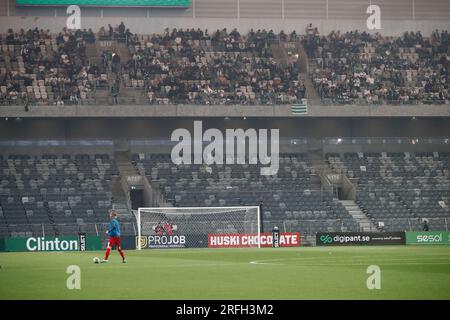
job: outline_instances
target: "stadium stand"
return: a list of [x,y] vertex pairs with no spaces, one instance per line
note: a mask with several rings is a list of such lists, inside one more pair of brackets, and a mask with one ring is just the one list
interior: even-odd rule
[[[276,41],[287,41],[288,36],[283,33],[275,35],[273,31],[257,30],[256,32],[252,30],[244,37],[235,29],[229,33],[226,29],[218,30],[210,36],[207,30],[174,30],[170,33],[167,29],[163,35],[143,36],[129,47],[131,59],[125,65],[124,79],[126,86],[138,88],[143,87],[148,90],[148,103],[153,104],[175,104],[179,103],[198,104],[272,104],[299,103],[306,95],[306,89],[299,76],[299,66],[295,64],[284,65],[277,63],[273,56],[270,44]],[[291,40],[296,38],[291,34]]]
[[359,230],[359,225],[346,210],[340,202],[333,200],[332,194],[321,192],[320,187],[311,181],[311,176],[316,173],[306,154],[281,154],[280,159],[280,168],[276,176],[260,176],[260,165],[244,165],[240,166],[226,165],[214,165],[210,166],[196,165],[174,165],[171,160],[170,155],[158,154],[134,154],[132,158],[137,170],[143,175],[147,175],[150,180],[160,183],[160,189],[166,200],[174,206],[239,206],[263,204],[264,226],[266,230],[271,230],[273,226],[277,225],[288,231],[298,231],[306,235],[312,235],[321,230]]
[[337,31],[321,37],[316,30],[303,38],[303,43],[310,60],[311,78],[323,103],[354,104],[360,105],[373,104],[439,104],[448,103],[450,95],[449,86],[449,73],[450,61],[448,57],[448,50],[450,43],[450,36],[447,31],[435,31],[428,39],[419,32],[415,33],[406,33],[401,37],[396,38],[356,31],[344,33]]
[[[346,32],[333,31],[328,36],[320,35],[312,25],[302,34],[250,29],[244,34],[236,30],[167,29],[159,34],[133,34],[122,22],[119,26],[103,28],[96,34],[90,29],[74,31],[63,29],[59,34],[37,29],[10,31],[0,37],[0,105],[57,105],[142,103],[152,105],[188,104],[193,105],[293,105],[317,98],[325,104],[353,104],[357,107],[372,104],[449,104],[450,37],[447,31],[434,31],[429,37],[409,31],[399,38],[356,31]],[[159,183],[162,198],[175,206],[222,206],[263,204],[265,228],[280,225],[286,230],[312,235],[319,231],[358,231],[362,225],[333,194],[322,190],[312,177],[318,174],[306,153],[282,154],[279,173],[274,177],[259,176],[260,166],[227,166],[173,165],[168,154],[145,153],[143,158],[135,153],[132,158],[135,172]],[[106,222],[105,211],[111,207],[113,201],[111,179],[122,178],[111,155],[103,154],[91,155],[54,153],[40,156],[21,154],[2,154],[0,160],[0,236],[89,233],[99,234],[95,226]],[[448,229],[449,173],[450,155],[445,153],[345,153],[326,155],[332,172],[344,174],[357,185],[356,204],[379,230],[419,230],[425,217],[435,229]],[[297,49],[297,59],[288,56],[289,47]],[[303,77],[308,69],[310,78]]]
[[[260,176],[261,165],[173,165],[169,153],[138,152],[131,154],[126,172],[122,168],[128,163],[125,157],[119,161],[110,153],[50,153],[39,155],[16,153],[1,154],[0,159],[0,236],[15,236],[68,235],[83,232],[98,236],[107,221],[106,213],[114,204],[114,182],[126,177],[146,177],[156,192],[161,196],[159,205],[181,207],[206,207],[262,205],[264,229],[269,231],[275,225],[287,231],[299,231],[304,237],[313,237],[317,231],[365,231],[364,220],[368,218],[374,230],[388,231],[421,230],[423,219],[427,220],[431,230],[447,230],[450,219],[450,211],[448,205],[450,198],[450,154],[445,152],[385,152],[329,153],[325,155],[326,172],[346,175],[356,188],[355,201],[342,200],[339,195],[324,187],[324,182],[317,178],[322,175],[310,153],[281,153],[280,158],[280,167],[276,176]],[[125,219],[123,225],[123,233],[134,235],[136,231],[132,222]],[[357,217],[353,211],[360,211],[364,217]]]
[[356,202],[364,213],[375,223],[384,222],[383,230],[421,230],[423,219],[427,219],[434,229],[446,230],[446,219],[450,219],[450,211],[448,205],[450,197],[450,155],[446,153],[406,153],[361,153],[327,154],[329,163],[334,172],[343,173],[355,179],[358,187],[356,197]]
[[[448,57],[450,38],[448,31],[435,31],[428,37],[412,32],[406,33],[401,37],[391,37],[355,31],[343,33],[335,30],[326,36],[320,35],[316,29],[308,26],[306,34],[288,33],[252,29],[244,36],[237,30],[222,29],[211,33],[207,30],[193,29],[167,29],[161,34],[134,35],[122,23],[116,27],[109,26],[107,31],[103,28],[95,35],[92,30],[72,31],[65,29],[56,36],[47,31],[37,29],[15,32],[11,30],[1,37],[0,74],[0,103],[9,105],[48,104],[52,105],[129,103],[148,104],[188,104],[211,105],[221,104],[264,105],[293,104],[302,103],[305,98],[315,100],[316,96],[326,104],[447,104],[450,96],[448,80],[450,61]],[[298,48],[300,59],[289,59],[286,43]],[[301,75],[304,69],[310,70],[311,85]],[[109,49],[100,47],[97,42],[118,43]]]
[[0,100],[2,104],[16,105],[39,104],[53,104],[57,105],[89,103],[97,87],[108,86],[108,77],[103,66],[88,61],[86,50],[86,44],[91,44],[95,42],[95,36],[92,31],[73,31],[65,29],[56,36],[47,31],[37,29],[15,32],[11,28],[6,35],[0,38],[1,47],[0,64]]
[[100,223],[107,222],[106,212],[111,208],[112,200],[110,181],[117,173],[114,163],[107,154],[88,155],[84,154],[71,155],[65,154],[50,154],[39,156],[12,154],[0,160],[1,179],[0,188],[0,205],[2,214],[0,216],[0,231],[2,236],[38,235],[67,234],[76,234],[81,231],[91,234],[97,234],[94,223]]

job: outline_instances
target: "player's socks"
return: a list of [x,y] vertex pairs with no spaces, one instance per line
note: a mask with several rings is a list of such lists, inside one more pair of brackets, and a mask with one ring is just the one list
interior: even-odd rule
[[120,256],[121,254],[122,260],[125,260],[125,257],[122,250],[120,249],[118,249]]
[[107,261],[109,257],[111,249],[109,246],[106,250],[105,256],[104,259],[105,260]]

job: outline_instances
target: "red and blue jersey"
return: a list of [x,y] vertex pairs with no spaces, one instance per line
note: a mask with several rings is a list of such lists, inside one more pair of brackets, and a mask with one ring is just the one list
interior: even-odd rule
[[120,232],[119,223],[116,219],[112,219],[110,222],[108,231],[108,235],[111,237],[118,237],[120,236]]

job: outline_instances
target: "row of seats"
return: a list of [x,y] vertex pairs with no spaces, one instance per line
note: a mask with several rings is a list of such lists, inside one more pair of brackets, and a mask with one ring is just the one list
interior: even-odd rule
[[383,221],[385,230],[421,230],[423,219],[428,220],[430,227],[436,230],[447,230],[450,220],[450,153],[441,152],[417,153],[363,153],[329,154],[325,155],[333,172],[345,174],[356,182],[357,188],[356,202],[364,213],[369,217],[376,226]]
[[[59,234],[63,231],[67,234],[69,229],[88,228],[91,232],[95,223],[104,223],[108,221],[107,213],[112,205],[111,181],[118,173],[113,159],[107,154],[78,154],[74,155],[66,154],[49,154],[32,156],[27,154],[10,154],[0,156],[0,232],[7,234],[15,232],[35,232],[42,233],[42,226],[51,226],[51,228],[43,228]],[[47,234],[53,234],[48,230]]]
[[306,234],[313,235],[317,232],[328,230],[338,231],[345,230],[359,231],[359,225],[339,202],[335,201],[330,194],[324,193],[313,183],[311,177],[316,174],[307,154],[280,154],[280,171],[274,176],[260,176],[261,165],[238,165],[173,165],[169,154],[133,154],[132,158],[137,171],[146,176],[151,180],[159,182],[160,190],[167,201],[177,207],[253,206],[263,204],[263,214],[266,230],[270,230],[275,225],[290,231],[298,231]]

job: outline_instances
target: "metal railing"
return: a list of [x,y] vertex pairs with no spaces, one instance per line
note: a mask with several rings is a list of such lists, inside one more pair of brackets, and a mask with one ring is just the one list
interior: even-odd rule
[[78,147],[87,146],[97,147],[102,146],[107,146],[114,147],[114,141],[109,139],[73,139],[69,140],[55,139],[51,139],[21,140],[12,140],[0,139],[0,147],[57,147],[74,146]]
[[[288,138],[279,138],[279,145],[316,145],[321,147],[325,145],[375,145],[379,144],[384,145],[450,145],[450,137],[437,138],[423,137],[368,137],[326,137],[322,139],[318,139],[301,137],[292,137]],[[107,147],[114,146],[114,141],[110,139],[72,139],[68,140],[54,139],[0,139],[0,147],[50,147],[79,146],[94,147],[103,146]],[[153,138],[149,139],[131,139],[127,141],[130,146],[149,146],[174,145],[178,143],[167,138]]]
[[[29,224],[19,225],[11,224],[8,226],[8,230],[3,230],[3,236],[18,237],[35,237],[58,236],[64,236],[77,235],[81,232],[85,233],[88,235],[99,236],[103,236],[109,225],[107,222],[99,222],[95,223],[85,223],[79,224],[75,223],[53,224],[55,225],[47,224]],[[134,222],[121,222],[121,229],[122,235],[137,235]]]
[[450,103],[449,99],[432,99],[410,100],[406,101],[402,100],[389,99],[379,98],[378,100],[374,100],[365,98],[353,98],[345,97],[347,98],[333,97],[321,97],[321,103],[324,105],[346,105],[369,106],[374,106],[389,105],[394,106],[409,105],[407,106],[416,105],[442,105]]
[[447,138],[415,137],[358,137],[353,138],[347,137],[332,138],[330,137],[322,139],[323,144],[328,145],[346,145],[369,144],[395,144],[418,145],[437,144],[450,144],[450,138]]
[[[376,219],[376,225],[366,225],[364,220],[351,218],[345,219],[296,219],[272,220],[265,217],[264,222],[266,231],[271,230],[273,226],[278,226],[283,232],[299,232],[306,236],[313,236],[318,232],[367,232],[414,231],[423,231],[423,224],[416,219],[408,218],[390,218]],[[450,231],[450,218],[442,217],[440,218],[427,218],[429,230]],[[379,226],[378,222],[384,223]]]
[[[384,225],[379,226],[379,230],[384,231],[422,231],[423,227],[422,218],[375,218],[376,221]],[[429,230],[442,230],[448,231],[450,227],[450,215],[449,217],[429,218],[425,218],[428,223]]]
[[[363,226],[363,222],[353,218],[343,219],[272,219],[264,218],[264,232],[270,232],[274,226],[278,226],[282,232],[300,232],[303,237],[314,237],[317,232],[389,232],[396,231],[400,232],[417,231],[423,231],[423,226],[417,219],[405,218],[406,219],[398,218],[380,219],[380,222],[384,222],[384,226]],[[34,237],[71,236],[78,235],[79,232],[83,232],[88,235],[104,237],[106,240],[105,231],[108,227],[108,223],[61,224],[50,225],[44,224],[20,225],[10,225],[9,228],[14,229],[7,232],[3,232],[0,236],[7,237]],[[439,218],[427,218],[430,231],[450,231],[450,218],[444,217]],[[124,236],[137,236],[135,222],[123,222],[121,225],[121,231]]]

